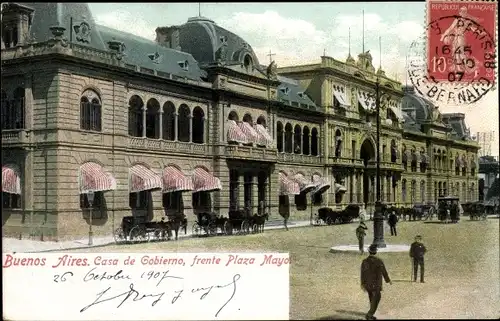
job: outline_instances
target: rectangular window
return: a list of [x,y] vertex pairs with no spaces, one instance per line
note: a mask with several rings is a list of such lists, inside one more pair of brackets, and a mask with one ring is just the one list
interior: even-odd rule
[[2,192],[2,208],[5,209],[20,209],[21,207],[21,195],[13,194]]
[[353,140],[352,139],[351,146],[352,159],[356,159],[357,158],[356,155],[356,142],[357,141]]
[[314,206],[318,206],[322,205],[323,201],[323,194],[321,193],[315,193],[312,198],[312,202]]
[[192,194],[192,208],[198,212],[210,212],[212,211],[211,200],[211,194],[208,192],[198,192]]
[[143,191],[135,193],[130,193],[129,196],[129,206],[133,209],[147,209],[149,201],[150,193],[150,191]]
[[[105,204],[104,199],[104,193],[102,192],[95,192],[94,195],[94,199],[92,204],[92,208],[94,209],[98,209],[103,208]],[[88,195],[86,194],[80,194],[80,208],[85,209],[86,209],[90,208],[90,204],[88,200]]]
[[306,210],[307,208],[307,194],[305,193],[300,193],[299,195],[295,195],[295,201],[296,209],[300,211]]
[[162,196],[162,203],[163,207],[169,210],[173,211],[177,211],[177,212],[181,210],[182,197],[182,193],[180,192],[172,192],[170,193],[164,193]]

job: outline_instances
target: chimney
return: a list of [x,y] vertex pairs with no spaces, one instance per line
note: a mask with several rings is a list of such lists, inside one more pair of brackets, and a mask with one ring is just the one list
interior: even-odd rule
[[175,26],[171,26],[173,27],[158,27],[156,30],[156,42],[160,45],[164,47],[170,48],[181,51],[180,42],[180,36],[179,27]]

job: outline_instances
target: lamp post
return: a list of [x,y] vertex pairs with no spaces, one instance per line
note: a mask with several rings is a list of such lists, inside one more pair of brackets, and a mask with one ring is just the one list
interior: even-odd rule
[[93,232],[92,227],[93,223],[92,220],[93,216],[92,209],[95,193],[93,192],[88,192],[87,194],[87,198],[89,205],[89,238],[88,245],[91,246],[93,245]]
[[381,195],[380,194],[381,190],[380,179],[381,174],[380,173],[380,97],[380,81],[378,76],[375,84],[376,98],[376,164],[376,197],[374,219],[374,237],[373,244],[377,245],[378,248],[385,248],[386,246],[384,239],[384,219],[382,211]]

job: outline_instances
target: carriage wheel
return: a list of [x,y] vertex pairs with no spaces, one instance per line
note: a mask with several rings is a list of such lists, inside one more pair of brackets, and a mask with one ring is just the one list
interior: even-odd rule
[[223,231],[225,235],[232,235],[233,229],[231,223],[229,221],[225,221],[225,222],[223,226]]
[[197,236],[199,236],[201,232],[201,228],[198,223],[194,223],[192,227],[192,235]]
[[166,233],[164,229],[159,228],[155,230],[154,230],[153,234],[156,241],[164,241],[166,237]]
[[250,232],[250,223],[246,220],[244,220],[241,225],[241,233],[244,234],[249,234]]
[[325,223],[328,225],[332,225],[333,224],[332,219],[331,217],[327,217]]
[[135,242],[144,242],[149,240],[149,235],[144,228],[143,228],[139,226],[136,226],[131,229],[129,236],[130,241]]
[[212,236],[216,236],[217,235],[217,231],[218,229],[216,224],[214,223],[209,223],[207,226],[206,230],[208,235]]
[[257,224],[253,224],[252,227],[252,234],[254,234],[258,233],[258,226]]
[[114,238],[116,243],[118,243],[126,239],[126,236],[125,236],[122,228],[120,227],[114,231]]

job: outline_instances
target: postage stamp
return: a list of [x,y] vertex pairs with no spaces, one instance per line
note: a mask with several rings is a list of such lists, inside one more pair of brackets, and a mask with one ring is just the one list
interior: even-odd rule
[[470,83],[480,79],[495,82],[496,59],[495,43],[497,24],[497,2],[477,1],[460,1],[428,0],[427,17],[428,30],[427,55],[428,77],[437,81],[462,82]]

